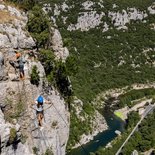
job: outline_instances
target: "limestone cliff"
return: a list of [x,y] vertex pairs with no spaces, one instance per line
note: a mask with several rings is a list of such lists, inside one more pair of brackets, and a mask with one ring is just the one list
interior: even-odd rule
[[[49,153],[56,155],[64,155],[69,134],[69,114],[65,106],[65,101],[55,89],[56,88],[51,89],[46,86],[46,82],[44,69],[40,62],[30,57],[26,49],[30,49],[35,48],[35,43],[31,36],[26,30],[27,17],[25,13],[12,6],[9,6],[1,2],[0,3],[0,136],[1,142],[0,151],[2,155],[29,155],[38,153],[39,154],[43,154],[47,151],[52,151]],[[34,102],[34,101],[41,92],[45,98],[51,102],[51,106],[49,105],[45,105],[45,109],[47,109],[44,114],[43,128],[41,131],[38,127],[35,111],[30,108],[30,104]],[[26,61],[24,69],[26,76],[24,81],[19,80],[14,68],[9,64],[9,60],[15,55],[13,51],[15,48],[22,51]],[[31,69],[35,64],[38,68],[41,81],[38,87],[30,83],[30,77]]]

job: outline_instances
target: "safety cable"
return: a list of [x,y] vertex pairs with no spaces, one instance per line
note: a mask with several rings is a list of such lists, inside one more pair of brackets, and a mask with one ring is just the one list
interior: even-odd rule
[[[89,153],[81,144],[74,133],[73,131],[73,134],[80,146],[82,148],[86,155],[89,155]],[[54,105],[53,103],[53,106],[60,117],[68,128],[69,128],[69,126],[65,120],[61,115],[57,109]],[[45,145],[45,147],[46,145],[47,147],[46,142],[44,138],[44,135],[41,131],[42,135],[42,137],[44,141]],[[33,87],[34,86],[31,86],[31,87],[33,98],[34,100]],[[29,66],[28,68],[28,73],[29,71]],[[34,119],[33,119],[34,121],[37,117]],[[48,108],[50,108],[49,106]],[[25,94],[25,96],[26,96],[26,95]],[[46,110],[47,110],[47,109],[46,108]],[[48,145],[48,147],[49,147],[49,146]]]
[[[43,132],[40,131],[38,127],[38,132],[39,132],[41,136],[39,137],[43,137],[42,138],[44,141],[45,146],[47,146],[46,143],[46,141],[44,137],[45,137],[43,133]],[[35,101],[34,92],[32,84],[31,87],[32,93],[33,101]],[[28,74],[30,74],[30,71],[28,66]],[[48,145],[48,149],[50,147],[49,143]],[[32,120],[36,120],[37,117],[37,115],[35,119]],[[45,117],[43,115],[44,119],[45,121]],[[46,110],[49,108],[50,108],[49,106]],[[44,111],[45,111],[45,110],[44,109]],[[34,115],[34,112],[33,113]],[[36,122],[35,121],[35,123],[36,123]],[[36,129],[37,129],[37,128],[36,127]],[[47,143],[48,143],[48,142],[47,141]]]

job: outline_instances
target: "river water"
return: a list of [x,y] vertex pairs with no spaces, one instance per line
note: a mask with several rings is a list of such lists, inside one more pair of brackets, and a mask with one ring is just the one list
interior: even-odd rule
[[83,148],[81,147],[74,149],[69,153],[66,154],[69,155],[89,155],[90,152],[94,152],[98,150],[100,148],[98,147],[103,147],[105,146],[114,139],[117,135],[115,133],[116,130],[118,130],[122,132],[123,132],[125,124],[123,121],[118,118],[111,112],[110,111],[108,108],[105,108],[103,111],[103,115],[105,118],[109,127],[109,129],[101,133],[100,133],[96,136],[95,136],[93,140],[88,143],[84,145],[83,144]]

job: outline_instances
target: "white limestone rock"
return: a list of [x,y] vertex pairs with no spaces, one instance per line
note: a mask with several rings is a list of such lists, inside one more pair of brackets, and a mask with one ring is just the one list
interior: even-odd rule
[[109,30],[109,26],[105,21],[104,24],[103,32],[105,32]]
[[0,10],[4,10],[6,8],[5,5],[1,4],[0,5]]
[[99,14],[98,15],[97,11],[92,11],[88,12],[81,12],[82,15],[78,17],[77,22],[77,24],[70,24],[67,29],[67,30],[71,31],[80,29],[82,31],[87,31],[92,28],[96,28],[94,27],[101,25],[99,24],[103,22],[101,20],[104,15],[105,17],[105,13],[101,12],[103,13]]
[[20,126],[19,124],[13,125],[9,123],[4,120],[4,115],[1,110],[0,108],[0,130],[1,146],[1,155],[15,155],[14,151],[12,147],[9,148],[12,148],[8,150],[7,144],[9,141],[10,136],[10,132],[11,128],[15,128],[17,133],[17,139],[19,139],[21,134],[19,131],[20,127]]
[[0,48],[4,48],[5,47],[6,48],[11,46],[11,44],[7,35],[3,34],[0,33]]
[[63,46],[62,37],[58,29],[53,29],[52,43],[52,47],[55,49],[56,49]]
[[150,5],[148,8],[149,13],[151,14],[155,14],[155,3],[153,3],[151,7]]
[[92,10],[92,6],[94,5],[94,2],[90,1],[84,1],[86,2],[82,3],[82,7],[83,6],[85,10]]
[[56,29],[52,28],[53,34],[51,43],[52,45],[52,47],[54,51],[56,58],[58,59],[67,60],[65,59],[69,56],[69,52],[67,48],[68,47],[63,47],[62,37],[58,29]]
[[[34,41],[27,31],[26,28],[26,24],[28,19],[27,18],[24,12],[21,12],[15,8],[10,6],[6,7],[5,6],[6,10],[5,11],[9,13],[11,17],[12,15],[14,18],[13,20],[5,23],[1,23],[0,26],[0,48],[31,48],[35,46],[35,42]],[[3,5],[1,6],[2,10],[4,7],[2,7]]]
[[22,16],[20,12],[20,11],[13,7],[9,6],[8,5],[8,10],[12,16],[13,15],[14,15],[18,17],[22,17]]
[[64,1],[61,7],[64,12],[68,12],[66,11],[70,8],[69,7]]
[[122,10],[122,12],[114,12],[110,11],[108,14],[108,17],[110,17],[112,21],[112,22],[117,29],[128,29],[126,28],[128,27],[124,26],[132,20],[141,20],[141,21],[148,16],[146,12],[144,11],[140,11],[135,8],[128,8],[126,12],[126,10]]

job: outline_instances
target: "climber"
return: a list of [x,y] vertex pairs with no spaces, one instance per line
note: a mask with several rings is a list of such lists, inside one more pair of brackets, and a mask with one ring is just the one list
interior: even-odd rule
[[41,103],[40,105],[39,101],[36,106],[36,108],[33,108],[31,104],[31,108],[37,111],[36,112],[36,113],[38,121],[38,124],[41,128],[42,126],[42,120],[44,116],[43,114],[43,110],[44,112],[43,107]]
[[36,112],[36,113],[38,121],[38,124],[41,128],[42,126],[42,120],[44,117],[44,111],[51,107],[52,105],[53,104],[49,105],[51,106],[45,109],[43,108],[43,104],[46,103],[46,104],[50,104],[50,101],[45,100],[43,96],[41,95],[39,95],[35,102],[36,108],[37,109],[33,108],[33,106],[34,104],[31,105],[31,108],[37,111]]
[[16,51],[14,51],[15,53],[15,57],[11,58],[13,59],[8,62],[15,68],[15,72],[18,71],[16,69],[19,69],[20,77],[22,79],[24,79],[24,64],[25,62],[20,52]]
[[44,102],[46,104],[50,104],[51,102],[44,99],[44,97],[40,94],[36,100],[35,101],[36,104],[38,104],[38,103],[42,105],[43,107]]
[[20,53],[16,53],[16,56],[19,67],[19,71],[20,77],[23,81],[25,75],[24,70],[24,65],[25,61]]

